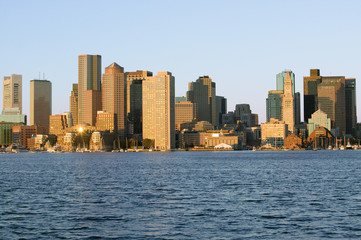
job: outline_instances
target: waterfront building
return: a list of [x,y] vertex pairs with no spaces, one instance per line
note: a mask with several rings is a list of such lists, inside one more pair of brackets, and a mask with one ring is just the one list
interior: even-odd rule
[[39,134],[48,134],[48,130],[47,127],[43,126],[35,126],[37,125],[29,126],[17,125],[12,127],[12,132],[13,138],[12,142],[15,144],[30,148],[29,147],[28,142],[27,140],[33,136]]
[[105,131],[116,132],[118,129],[117,125],[119,121],[117,119],[117,114],[109,112],[103,111],[98,111],[97,114],[96,123],[96,127],[97,131]]
[[308,119],[308,123],[307,127],[308,131],[308,135],[311,135],[314,130],[318,127],[323,127],[331,131],[331,119],[327,117],[327,114],[321,110],[317,110],[316,112],[312,114],[310,119]]
[[101,109],[101,104],[98,106],[101,101],[101,97],[100,93],[101,89],[101,55],[79,55],[78,58],[78,120],[77,124],[82,124],[87,123],[91,125],[95,125],[96,112]]
[[238,136],[230,135],[226,135],[219,133],[214,133],[210,136],[205,137],[205,147],[214,147],[220,144],[227,144],[231,146],[232,146],[233,149],[237,149],[239,148],[238,143]]
[[73,84],[70,98],[70,112],[72,116],[72,121],[73,121],[72,125],[77,125],[78,123],[78,84]]
[[197,105],[198,104],[187,101],[182,101],[178,103],[175,103],[175,124],[176,130],[180,131],[180,125],[183,123],[197,121]]
[[316,149],[319,148],[327,149],[329,146],[334,146],[336,142],[335,139],[334,135],[327,129],[323,127],[319,126],[311,133],[307,139],[308,145],[311,146]]
[[182,97],[175,97],[175,103],[184,102],[182,101],[187,101],[186,97],[184,96],[180,96]]
[[225,97],[221,96],[216,96],[216,109],[217,121],[217,125],[219,125],[223,123],[222,120],[222,115],[227,113],[227,99]]
[[175,145],[175,79],[170,72],[158,72],[157,76],[148,77],[143,81],[142,86],[143,100],[142,98],[143,108],[143,139],[149,139],[154,140],[156,149],[163,150],[173,149]]
[[280,121],[276,119],[271,118],[270,122],[268,122],[261,124],[261,135],[262,145],[271,147],[276,148],[282,147],[284,144],[284,140],[288,135],[288,126],[284,121]]
[[154,76],[152,72],[148,71],[137,70],[136,72],[126,72],[127,90],[127,114],[129,122],[128,127],[128,133],[134,137],[134,135],[142,135],[142,118],[143,120],[142,113],[142,82],[148,77]]
[[357,113],[356,108],[356,79],[352,78],[346,78],[345,81],[345,92],[346,100],[345,98],[346,112],[346,133],[351,135],[356,136]]
[[201,121],[207,121],[215,125],[217,124],[216,101],[216,85],[209,76],[203,76],[198,78],[195,82],[190,82],[188,87],[189,89],[187,92],[187,101],[189,101],[197,104],[198,119]]
[[19,110],[21,115],[22,111],[22,75],[13,74],[9,76],[5,76],[3,79],[3,110]]
[[256,126],[254,127],[249,127],[245,128],[246,138],[246,144],[249,146],[256,146],[260,145],[261,137],[261,128],[260,126]]
[[284,148],[289,149],[298,150],[302,148],[303,144],[302,138],[297,135],[294,133],[292,133],[285,138],[284,143]]
[[322,82],[322,78],[320,75],[320,70],[318,69],[311,69],[310,71],[310,75],[309,77],[305,77],[303,78],[304,94],[304,121],[305,121],[310,118],[313,113],[318,109],[318,92],[317,87],[318,89],[318,84]]
[[[126,138],[127,126],[127,82],[123,67],[120,66],[114,62],[109,66],[105,69],[105,73],[103,74],[102,91],[102,110],[116,115],[116,118],[113,114],[113,119],[117,119],[117,124],[112,126],[113,130],[117,130],[121,138],[124,139]],[[110,116],[108,113],[104,115]]]
[[272,90],[268,92],[268,97],[266,100],[266,118],[267,122],[269,122],[271,118],[282,120],[282,99],[283,91],[281,90]]
[[288,130],[292,132],[293,132],[295,123],[294,117],[295,119],[294,108],[294,101],[293,86],[292,81],[290,76],[290,72],[287,72],[284,81],[284,86],[282,98],[282,121],[284,121],[288,126]]
[[13,140],[12,130],[13,126],[16,126],[23,125],[23,123],[9,122],[0,122],[0,146],[4,147],[9,145],[12,144]]
[[52,115],[52,85],[50,81],[46,80],[31,80],[30,83],[30,125],[38,125],[45,126],[49,129],[49,116]]

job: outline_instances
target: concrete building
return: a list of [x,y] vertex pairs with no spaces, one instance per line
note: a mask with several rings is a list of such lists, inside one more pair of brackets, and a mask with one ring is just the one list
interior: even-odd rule
[[246,126],[251,127],[253,127],[252,116],[252,112],[249,104],[236,104],[235,109],[235,120],[237,121],[241,121],[241,122],[246,124]]
[[46,80],[31,80],[30,83],[30,125],[39,125],[49,127],[49,116],[52,115],[52,85],[50,81]]
[[102,91],[102,110],[111,113],[116,114],[117,124],[116,126],[113,126],[113,129],[118,131],[119,134],[122,139],[126,139],[127,127],[127,82],[123,67],[120,66],[114,62],[109,66],[105,69],[105,73],[103,74]]
[[216,96],[216,107],[217,121],[217,125],[222,124],[222,115],[227,113],[227,99],[225,97],[221,96]]
[[196,123],[194,129],[194,130],[199,132],[206,131],[213,129],[213,125],[210,123],[206,121],[200,121]]
[[187,101],[189,101],[197,104],[198,110],[197,109],[198,115],[198,119],[201,121],[207,121],[215,125],[217,124],[216,100],[216,85],[209,76],[203,76],[198,78],[195,82],[189,82],[189,89],[187,92]]
[[67,127],[71,127],[73,126],[73,122],[72,113],[70,112],[63,112],[62,116],[63,114],[66,118],[66,125]]
[[164,150],[173,149],[175,145],[175,79],[170,72],[158,72],[158,75],[151,77],[147,77],[143,82],[142,86],[143,100],[142,98],[143,106],[143,139],[150,139],[154,140],[156,149]]
[[70,105],[70,112],[72,116],[73,124],[73,125],[77,125],[78,123],[78,84],[73,84],[69,103]]
[[308,131],[308,135],[311,135],[314,130],[318,127],[323,127],[331,131],[331,119],[327,117],[327,114],[321,110],[317,110],[316,112],[312,114],[310,119],[308,119],[308,123],[307,127]]
[[[100,97],[101,85],[101,55],[79,55],[78,58],[78,124],[82,124],[87,123],[93,125],[95,124],[96,112],[101,109],[101,104],[99,108],[96,105],[101,101],[101,97],[98,101],[97,97]],[[93,101],[89,102],[88,100],[94,100],[97,99],[97,101]],[[90,115],[89,109],[92,111]]]
[[295,124],[295,119],[294,121],[295,116],[294,111],[294,95],[292,91],[293,85],[292,87],[292,82],[289,71],[287,73],[284,82],[284,92],[282,96],[282,121],[284,121],[288,126],[288,130],[292,132],[293,132]]
[[284,139],[288,136],[288,126],[285,122],[277,120],[272,118],[270,121],[265,123],[261,124],[261,135],[262,145],[271,147],[276,148],[283,147],[284,143]]
[[118,122],[119,122],[117,118],[117,114],[109,112],[103,111],[98,111],[97,114],[96,123],[96,127],[97,131],[104,131],[117,132],[118,128],[117,126]]
[[135,72],[126,72],[127,90],[127,114],[129,122],[128,130],[128,134],[134,135],[134,134],[138,135],[142,135],[142,118],[143,120],[142,113],[142,82],[148,77],[153,76],[153,72],[138,70]]
[[228,113],[224,114],[222,114],[222,124],[234,124],[236,123],[234,111],[229,111]]
[[5,76],[3,79],[3,110],[9,110],[13,109],[16,110],[20,110],[20,115],[22,112],[22,75],[19,75],[13,74],[9,76]]
[[198,104],[187,101],[182,101],[178,103],[175,103],[175,124],[176,130],[180,131],[180,124],[188,122],[198,121],[197,112],[197,105]]

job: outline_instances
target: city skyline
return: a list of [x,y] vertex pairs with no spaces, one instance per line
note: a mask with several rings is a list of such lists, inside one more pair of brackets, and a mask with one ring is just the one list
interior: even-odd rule
[[[77,56],[81,54],[98,54],[102,56],[102,74],[108,65],[115,62],[125,68],[127,72],[139,70],[154,71],[170,71],[176,78],[176,96],[185,96],[189,82],[195,81],[199,76],[208,75],[217,85],[216,96],[226,96],[228,103],[228,110],[233,110],[236,104],[246,103],[250,104],[253,112],[259,114],[260,123],[266,121],[266,106],[265,101],[268,91],[276,88],[276,74],[289,68],[296,74],[296,90],[303,95],[303,76],[309,76],[309,69],[320,69],[323,76],[335,76],[340,75],[359,79],[361,75],[360,61],[361,55],[360,43],[361,35],[354,29],[358,29],[357,12],[361,4],[356,1],[350,1],[346,4],[329,1],[293,3],[287,4],[283,1],[249,3],[232,1],[226,4],[211,2],[202,2],[168,3],[164,1],[146,2],[113,2],[114,8],[110,9],[90,1],[85,7],[83,2],[48,3],[44,1],[36,1],[31,3],[24,2],[20,3],[4,2],[0,3],[4,13],[5,22],[3,32],[12,37],[0,39],[2,53],[0,75],[4,77],[13,74],[21,74],[23,78],[23,113],[29,116],[29,98],[30,80],[44,75],[53,83],[53,114],[69,111],[69,95],[73,83],[77,83]],[[143,15],[140,19],[132,19],[132,10],[115,18],[110,14],[104,15],[104,9],[111,12],[116,11],[117,6],[127,9],[137,9],[137,15]],[[122,33],[126,38],[110,28],[110,21],[122,22]],[[16,19],[10,17],[15,6],[19,13]],[[163,38],[155,34],[163,30],[169,31]],[[157,10],[164,10],[164,16],[153,16]],[[361,113],[360,98],[357,98],[358,117]],[[96,22],[92,17],[94,13],[99,13],[100,18]],[[39,16],[32,14],[34,9],[43,11]],[[102,32],[109,32],[110,37],[104,39]],[[301,108],[303,117],[303,97],[301,97]],[[145,36],[151,35],[153,39],[145,40]],[[99,29],[99,34],[94,33],[93,29]],[[69,19],[62,18],[65,12]],[[75,34],[70,39],[68,34]],[[315,22],[314,16],[319,16]]]

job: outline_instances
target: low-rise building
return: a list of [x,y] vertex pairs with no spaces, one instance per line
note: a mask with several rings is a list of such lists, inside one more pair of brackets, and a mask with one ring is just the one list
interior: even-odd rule
[[261,124],[261,135],[262,145],[271,147],[275,148],[279,148],[284,146],[284,140],[288,135],[288,127],[286,123],[285,125],[285,122],[277,120],[278,119],[271,118],[270,122],[268,122]]
[[294,133],[287,136],[284,141],[284,148],[289,149],[299,150],[300,149],[303,147],[303,143],[302,138],[301,138]]

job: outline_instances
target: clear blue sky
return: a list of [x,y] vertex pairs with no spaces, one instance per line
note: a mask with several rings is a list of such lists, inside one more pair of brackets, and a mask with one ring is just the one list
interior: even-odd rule
[[[340,75],[357,78],[358,84],[361,77],[361,1],[208,1],[134,1],[35,1],[0,0],[1,17],[0,26],[0,77],[14,73],[23,75],[23,112],[29,114],[29,82],[43,72],[53,85],[53,115],[69,110],[69,97],[72,84],[77,82],[77,56],[81,54],[102,54],[102,69],[114,62],[124,67],[126,71],[145,70],[156,72],[161,71],[171,71],[176,78],[176,96],[185,95],[189,82],[196,80],[198,76],[209,75],[217,85],[216,94],[228,98],[228,110],[233,110],[236,103],[249,103],[253,112],[259,114],[261,122],[265,121],[265,101],[268,91],[276,88],[275,74],[290,68],[296,75],[296,91],[303,93],[303,76],[309,76],[309,68],[319,68],[322,75]],[[359,119],[361,120],[361,100],[358,96],[357,102]]]

